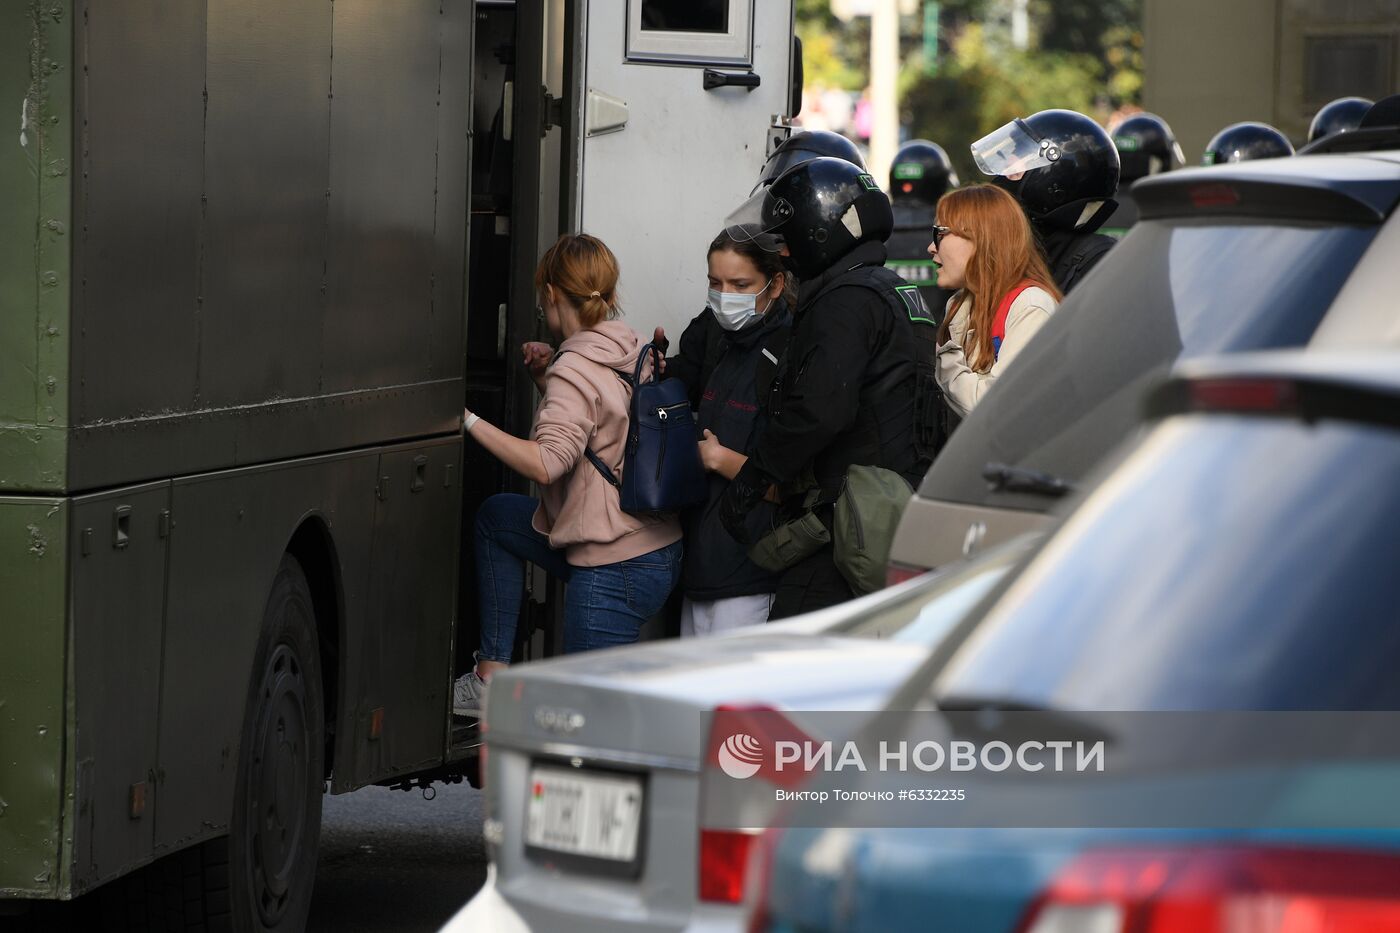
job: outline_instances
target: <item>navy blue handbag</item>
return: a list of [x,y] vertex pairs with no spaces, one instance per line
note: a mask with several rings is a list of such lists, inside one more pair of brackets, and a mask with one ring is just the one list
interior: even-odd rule
[[[655,345],[648,343],[641,351],[631,380],[623,373],[618,374],[633,387],[621,481],[590,447],[584,452],[592,464],[619,491],[622,510],[631,513],[657,513],[676,512],[701,503],[707,495],[707,480],[699,453],[695,421],[685,384],[679,379],[657,379],[661,369],[661,353]],[[644,362],[649,352],[653,357],[652,381],[641,382]]]

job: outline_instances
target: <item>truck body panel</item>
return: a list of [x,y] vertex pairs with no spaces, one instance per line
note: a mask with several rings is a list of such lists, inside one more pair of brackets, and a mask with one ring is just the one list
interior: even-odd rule
[[0,91],[25,105],[25,143],[0,154],[0,193],[19,208],[0,225],[0,345],[6,355],[0,385],[0,488],[16,492],[72,493],[449,432],[459,428],[464,375],[462,295],[466,276],[471,11],[426,0],[398,0],[390,10],[369,0],[211,1],[170,10],[155,0],[109,5],[76,0],[76,10],[48,3],[7,10]]
[[65,832],[65,745],[71,734],[66,725],[64,691],[67,680],[67,591],[68,503],[60,499],[0,497],[0,620],[5,630],[6,650],[0,652],[0,897],[55,897],[60,889],[59,852]]
[[69,424],[70,249],[72,226],[73,106],[73,9],[70,1],[8,3],[0,15],[0,99],[20,106],[18,134],[12,122],[0,145],[0,202],[6,206],[0,218],[0,491],[58,491],[66,481],[66,430]]

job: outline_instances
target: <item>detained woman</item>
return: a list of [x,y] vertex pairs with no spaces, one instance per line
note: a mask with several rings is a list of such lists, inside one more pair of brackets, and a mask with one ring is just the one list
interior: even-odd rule
[[[709,473],[707,501],[684,514],[685,545],[681,631],[683,636],[711,635],[767,621],[777,587],[777,577],[757,566],[719,521],[718,505],[730,481],[747,460],[747,453],[761,432],[760,401],[771,386],[790,331],[791,278],[782,265],[777,240],[769,237],[738,241],[723,233],[710,244],[708,255],[708,306],[687,327],[680,340],[678,355],[667,360],[667,375],[684,380],[696,405],[702,462]],[[750,519],[757,535],[767,530],[773,508],[766,503],[754,509]]]
[[589,448],[606,464],[622,464],[628,427],[631,387],[620,373],[632,374],[642,346],[640,337],[619,319],[617,300],[618,265],[609,247],[590,235],[565,235],[548,250],[537,268],[535,284],[549,330],[561,343],[551,363],[532,344],[523,348],[526,363],[542,393],[531,439],[517,438],[467,411],[464,430],[504,465],[539,485],[539,499],[510,493],[493,496],[478,511],[475,528],[475,557],[480,597],[481,642],[474,669],[455,681],[453,713],[474,716],[481,710],[492,676],[510,663],[523,596],[525,563],[530,562],[567,583],[564,612],[564,651],[568,653],[635,642],[645,621],[663,607],[679,578],[682,553],[680,524],[675,516],[640,516],[621,511],[619,493],[584,456]]
[[1054,312],[1062,298],[1035,243],[1033,232],[1019,204],[1003,190],[987,184],[952,191],[939,200],[934,238],[928,252],[939,266],[938,287],[953,290],[939,333],[935,372],[949,408],[959,416],[967,416]]

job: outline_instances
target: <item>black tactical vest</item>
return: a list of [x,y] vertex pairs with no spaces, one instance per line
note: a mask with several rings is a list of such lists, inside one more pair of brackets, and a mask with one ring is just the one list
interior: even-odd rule
[[[915,363],[913,430],[914,465],[907,477],[916,487],[945,440],[942,395],[936,379],[935,362],[939,321],[925,300],[921,289],[907,282],[887,267],[862,266],[832,278],[812,300],[820,300],[821,296],[838,287],[859,286],[876,292],[897,320],[896,335],[908,334],[905,338],[912,341]],[[881,419],[894,415],[898,407],[889,397],[899,389],[896,385],[882,386],[871,392],[871,404],[883,438],[889,438],[898,432],[893,424],[885,425]]]

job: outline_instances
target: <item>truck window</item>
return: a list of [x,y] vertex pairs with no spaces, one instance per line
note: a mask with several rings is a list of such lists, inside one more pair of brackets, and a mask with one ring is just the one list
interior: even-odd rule
[[628,5],[626,61],[630,63],[680,65],[729,68],[752,67],[754,0],[641,0]]
[[677,31],[713,33],[727,33],[729,29],[729,0],[642,0],[642,29],[646,31],[673,32]]

